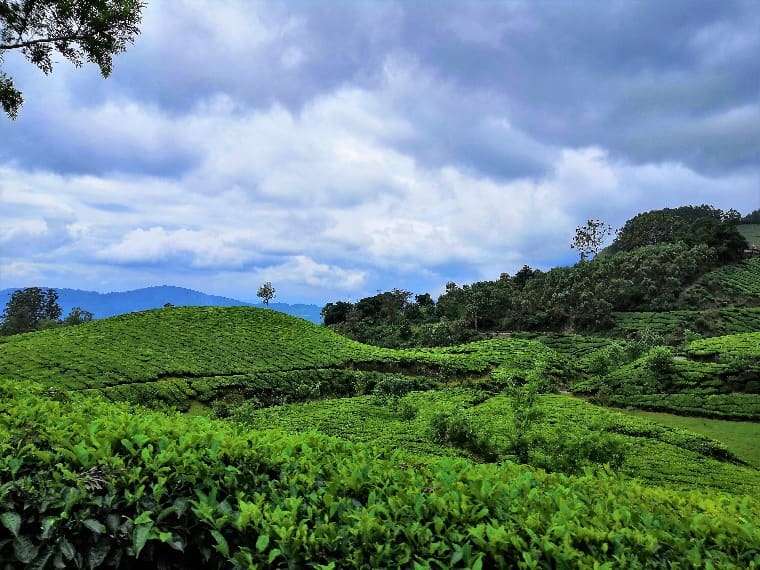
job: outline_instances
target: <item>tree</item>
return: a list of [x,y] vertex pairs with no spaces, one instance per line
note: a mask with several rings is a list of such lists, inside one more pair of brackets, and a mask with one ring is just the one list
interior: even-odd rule
[[73,307],[63,322],[66,325],[77,325],[92,321],[93,319],[93,313],[79,307]]
[[263,300],[264,304],[268,306],[269,302],[276,296],[276,292],[271,282],[266,282],[260,286],[256,295]]
[[321,314],[325,325],[333,325],[345,322],[348,318],[353,306],[351,303],[343,301],[339,301],[334,303],[327,303],[321,311]]
[[33,287],[14,291],[4,310],[2,328],[3,334],[14,334],[34,331],[59,321],[61,314],[57,293],[54,289],[46,289]]
[[570,245],[571,248],[576,249],[580,253],[581,261],[585,261],[588,257],[595,257],[599,252],[605,241],[612,233],[612,229],[610,225],[603,221],[598,219],[589,219],[585,224],[576,228],[574,237]]
[[743,217],[741,221],[742,224],[760,224],[760,209],[757,209]]
[[[51,73],[53,68],[53,58],[56,52],[78,67],[86,61],[96,64],[104,77],[109,77],[113,66],[113,56],[126,50],[127,45],[132,44],[138,33],[142,10],[145,4],[142,0],[0,0],[0,66],[5,52],[17,49],[45,74]],[[15,118],[23,102],[23,97],[10,78],[0,68],[0,104],[9,117]]]

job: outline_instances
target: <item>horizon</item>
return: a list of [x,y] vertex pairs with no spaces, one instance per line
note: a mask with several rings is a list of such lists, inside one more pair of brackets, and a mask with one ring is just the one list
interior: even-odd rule
[[102,292],[141,289],[159,282],[252,303],[259,284],[271,280],[281,302],[313,304],[364,297],[393,287],[439,295],[446,282],[468,283],[513,273],[524,264],[543,270],[578,259],[568,245],[575,227],[589,218],[600,218],[616,227],[640,211],[705,203],[746,213],[760,207],[760,109],[755,78],[760,76],[760,12],[751,0],[729,2],[595,5],[447,3],[423,6],[395,2],[340,5],[158,2],[147,5],[135,44],[114,58],[113,74],[105,80],[91,63],[78,69],[60,60],[46,76],[13,50],[4,54],[3,67],[26,97],[18,119],[0,118],[0,288],[40,285]]

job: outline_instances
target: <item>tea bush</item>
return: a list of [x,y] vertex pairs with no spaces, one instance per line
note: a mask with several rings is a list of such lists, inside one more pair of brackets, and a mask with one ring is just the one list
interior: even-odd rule
[[64,405],[17,387],[3,386],[0,411],[0,555],[7,567],[222,568],[285,567],[360,568],[397,567],[537,568],[612,566],[651,568],[698,565],[719,568],[758,568],[760,564],[760,504],[754,499],[653,488],[600,473],[572,477],[545,474],[513,465],[474,465],[464,460],[446,459],[410,465],[406,456],[316,435],[242,431],[219,420],[163,414],[77,396]]
[[230,392],[240,393],[264,406],[325,397],[368,393],[386,375],[429,378],[432,383],[454,378],[460,380],[486,377],[493,371],[527,371],[550,360],[553,351],[537,342],[521,339],[492,339],[449,348],[393,350],[364,345],[343,337],[326,328],[273,311],[243,307],[197,307],[140,312],[82,325],[4,338],[0,342],[0,375],[34,381],[57,390],[98,392],[113,400],[123,400],[148,405],[166,403],[185,410],[192,401],[211,402]]

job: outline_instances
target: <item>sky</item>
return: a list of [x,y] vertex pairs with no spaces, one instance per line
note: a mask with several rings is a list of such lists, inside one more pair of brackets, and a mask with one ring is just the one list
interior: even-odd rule
[[447,281],[470,282],[514,272],[524,264],[544,268],[575,261],[569,242],[575,227],[592,216],[618,227],[638,211],[702,203],[748,212],[760,207],[760,8],[758,0],[531,2],[360,1],[288,2],[150,0],[136,43],[116,58],[113,75],[104,80],[92,64],[76,69],[62,60],[47,77],[15,53],[6,53],[3,68],[25,95],[25,104],[16,122],[0,116],[0,288],[38,285],[108,291],[171,283],[250,301],[262,281],[272,281],[282,302],[312,302],[357,298],[394,287],[439,293]]

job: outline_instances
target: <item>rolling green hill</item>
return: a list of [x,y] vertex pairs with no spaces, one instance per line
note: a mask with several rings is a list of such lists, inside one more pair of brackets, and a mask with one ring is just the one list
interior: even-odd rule
[[164,402],[185,408],[192,400],[210,401],[233,391],[266,404],[328,396],[360,393],[371,388],[383,374],[398,373],[410,376],[425,376],[439,382],[447,378],[483,377],[491,373],[496,379],[513,371],[522,375],[556,353],[538,342],[521,339],[498,339],[439,349],[393,350],[364,345],[341,336],[326,328],[273,311],[244,307],[200,307],[196,308],[174,308],[130,314],[81,325],[7,337],[0,340],[0,375],[38,382],[47,388],[65,391],[95,391],[112,399],[145,403]]
[[[38,567],[80,567],[139,562],[145,567],[182,568],[191,559],[208,568],[314,567],[587,567],[595,563],[652,568],[697,561],[720,568],[752,568],[760,554],[760,472],[713,439],[602,408],[566,395],[534,395],[525,386],[563,387],[601,352],[621,349],[617,340],[569,335],[525,335],[504,337],[444,348],[393,350],[364,345],[307,322],[272,311],[244,308],[176,308],[137,313],[80,325],[3,338],[0,342],[0,558]],[[618,382],[620,396],[661,398],[664,380],[668,396],[724,398],[735,409],[742,396],[755,398],[754,377],[760,349],[760,333],[709,338],[688,344],[663,376],[649,353],[586,384]],[[135,406],[129,402],[193,407],[201,416]]]

